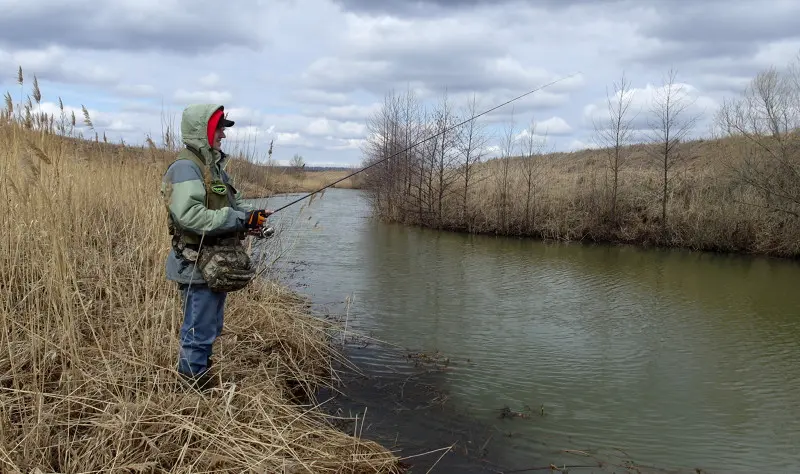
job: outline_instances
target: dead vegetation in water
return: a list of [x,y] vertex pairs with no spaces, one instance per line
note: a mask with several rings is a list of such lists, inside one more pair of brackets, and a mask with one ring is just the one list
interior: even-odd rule
[[[525,405],[524,409],[520,411],[513,411],[510,407],[506,405],[499,410],[498,418],[503,419],[512,419],[516,418],[527,419],[532,417],[533,411],[529,406]],[[542,405],[541,412],[541,416],[544,416],[544,409]]]
[[263,282],[228,297],[224,332],[215,347],[214,366],[222,386],[203,395],[181,386],[176,373],[180,304],[175,285],[165,280],[163,266],[169,244],[163,207],[157,192],[168,153],[62,136],[55,117],[35,119],[36,104],[16,114],[6,108],[0,123],[0,163],[3,185],[0,202],[0,223],[5,231],[0,239],[0,419],[0,471],[10,473],[53,472],[187,473],[192,472],[346,473],[401,472],[395,455],[377,444],[337,430],[314,404],[315,388],[332,382],[331,364],[338,356],[329,342],[330,325],[311,316],[304,300],[276,283]]
[[440,369],[444,369],[450,366],[450,357],[446,356],[438,350],[430,353],[422,352],[414,352],[408,353],[406,357],[410,360],[414,361],[414,367],[427,366],[432,366]]

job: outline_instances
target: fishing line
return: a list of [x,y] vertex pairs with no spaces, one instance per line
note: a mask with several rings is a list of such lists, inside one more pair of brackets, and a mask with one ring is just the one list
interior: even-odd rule
[[[576,75],[581,73],[577,71],[524,93],[501,104],[470,117],[457,124],[445,129],[387,157],[373,163],[343,177],[323,187],[294,200],[274,210],[272,214],[276,213],[308,198],[332,186],[377,165],[408,151],[417,146],[442,135],[469,122],[531,94],[537,92]],[[266,225],[259,235],[262,238],[268,238],[274,234],[274,229]],[[267,265],[259,271],[254,279],[256,279],[267,269]]]
[[[568,75],[536,88],[471,117],[457,124],[443,130],[383,159],[379,160],[329,184],[280,207],[273,211],[273,214],[285,209],[343,181],[364,171],[408,151],[417,146],[442,135],[450,131],[482,116],[531,94],[546,88],[580,73],[580,71]],[[191,277],[183,298],[184,312],[189,299],[191,295],[190,291],[193,281]],[[267,238],[271,236],[274,231],[270,228],[266,228],[261,231],[262,238]],[[204,230],[201,234],[197,252],[199,253],[203,247],[206,232]],[[254,279],[256,279],[265,271],[266,267],[257,273]],[[192,268],[192,277],[198,262],[194,261]]]
[[370,168],[406,152],[417,146],[446,133],[471,121],[533,93],[544,89],[557,83],[567,79],[580,73],[579,71],[538,87],[485,111],[473,116],[434,135],[428,137],[404,149],[341,178],[319,189],[297,199],[274,210],[273,214],[289,207],[320,192]]

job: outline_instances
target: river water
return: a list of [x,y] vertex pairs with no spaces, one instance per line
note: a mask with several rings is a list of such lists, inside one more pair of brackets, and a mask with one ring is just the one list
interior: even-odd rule
[[[486,441],[475,440],[473,454],[488,446],[491,461],[509,470],[554,464],[590,465],[599,459],[621,465],[624,461],[682,472],[800,472],[800,265],[787,261],[625,247],[549,243],[520,239],[465,235],[380,223],[370,218],[370,211],[361,191],[329,189],[309,206],[297,205],[272,217],[279,234],[269,243],[271,253],[282,252],[279,267],[284,277],[320,306],[346,313],[347,328],[388,343],[352,351],[354,359],[374,375],[406,373],[410,361],[398,355],[417,351],[440,354],[440,370],[432,371],[436,394],[447,410],[405,422],[413,426],[447,424],[455,418],[483,429]],[[274,209],[295,195],[270,198],[259,203]],[[501,417],[503,407],[524,417]]]

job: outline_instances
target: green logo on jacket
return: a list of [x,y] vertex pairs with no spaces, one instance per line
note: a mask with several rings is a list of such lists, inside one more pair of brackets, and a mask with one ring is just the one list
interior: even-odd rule
[[226,195],[227,193],[227,188],[226,184],[222,182],[217,181],[213,183],[212,182],[211,189],[212,191],[217,194],[222,195]]

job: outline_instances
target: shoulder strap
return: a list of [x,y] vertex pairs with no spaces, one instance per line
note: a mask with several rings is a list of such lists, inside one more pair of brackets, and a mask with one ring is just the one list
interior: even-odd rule
[[173,162],[173,163],[178,161],[187,159],[193,162],[200,168],[201,172],[204,172],[207,167],[205,161],[192,150],[188,148],[184,148]]
[[212,180],[211,174],[209,168],[201,157],[197,155],[195,151],[188,148],[182,149],[176,158],[170,165],[182,160],[188,160],[194,163],[198,167],[202,177],[203,177],[202,181],[206,194],[205,204],[208,205],[208,193]]

